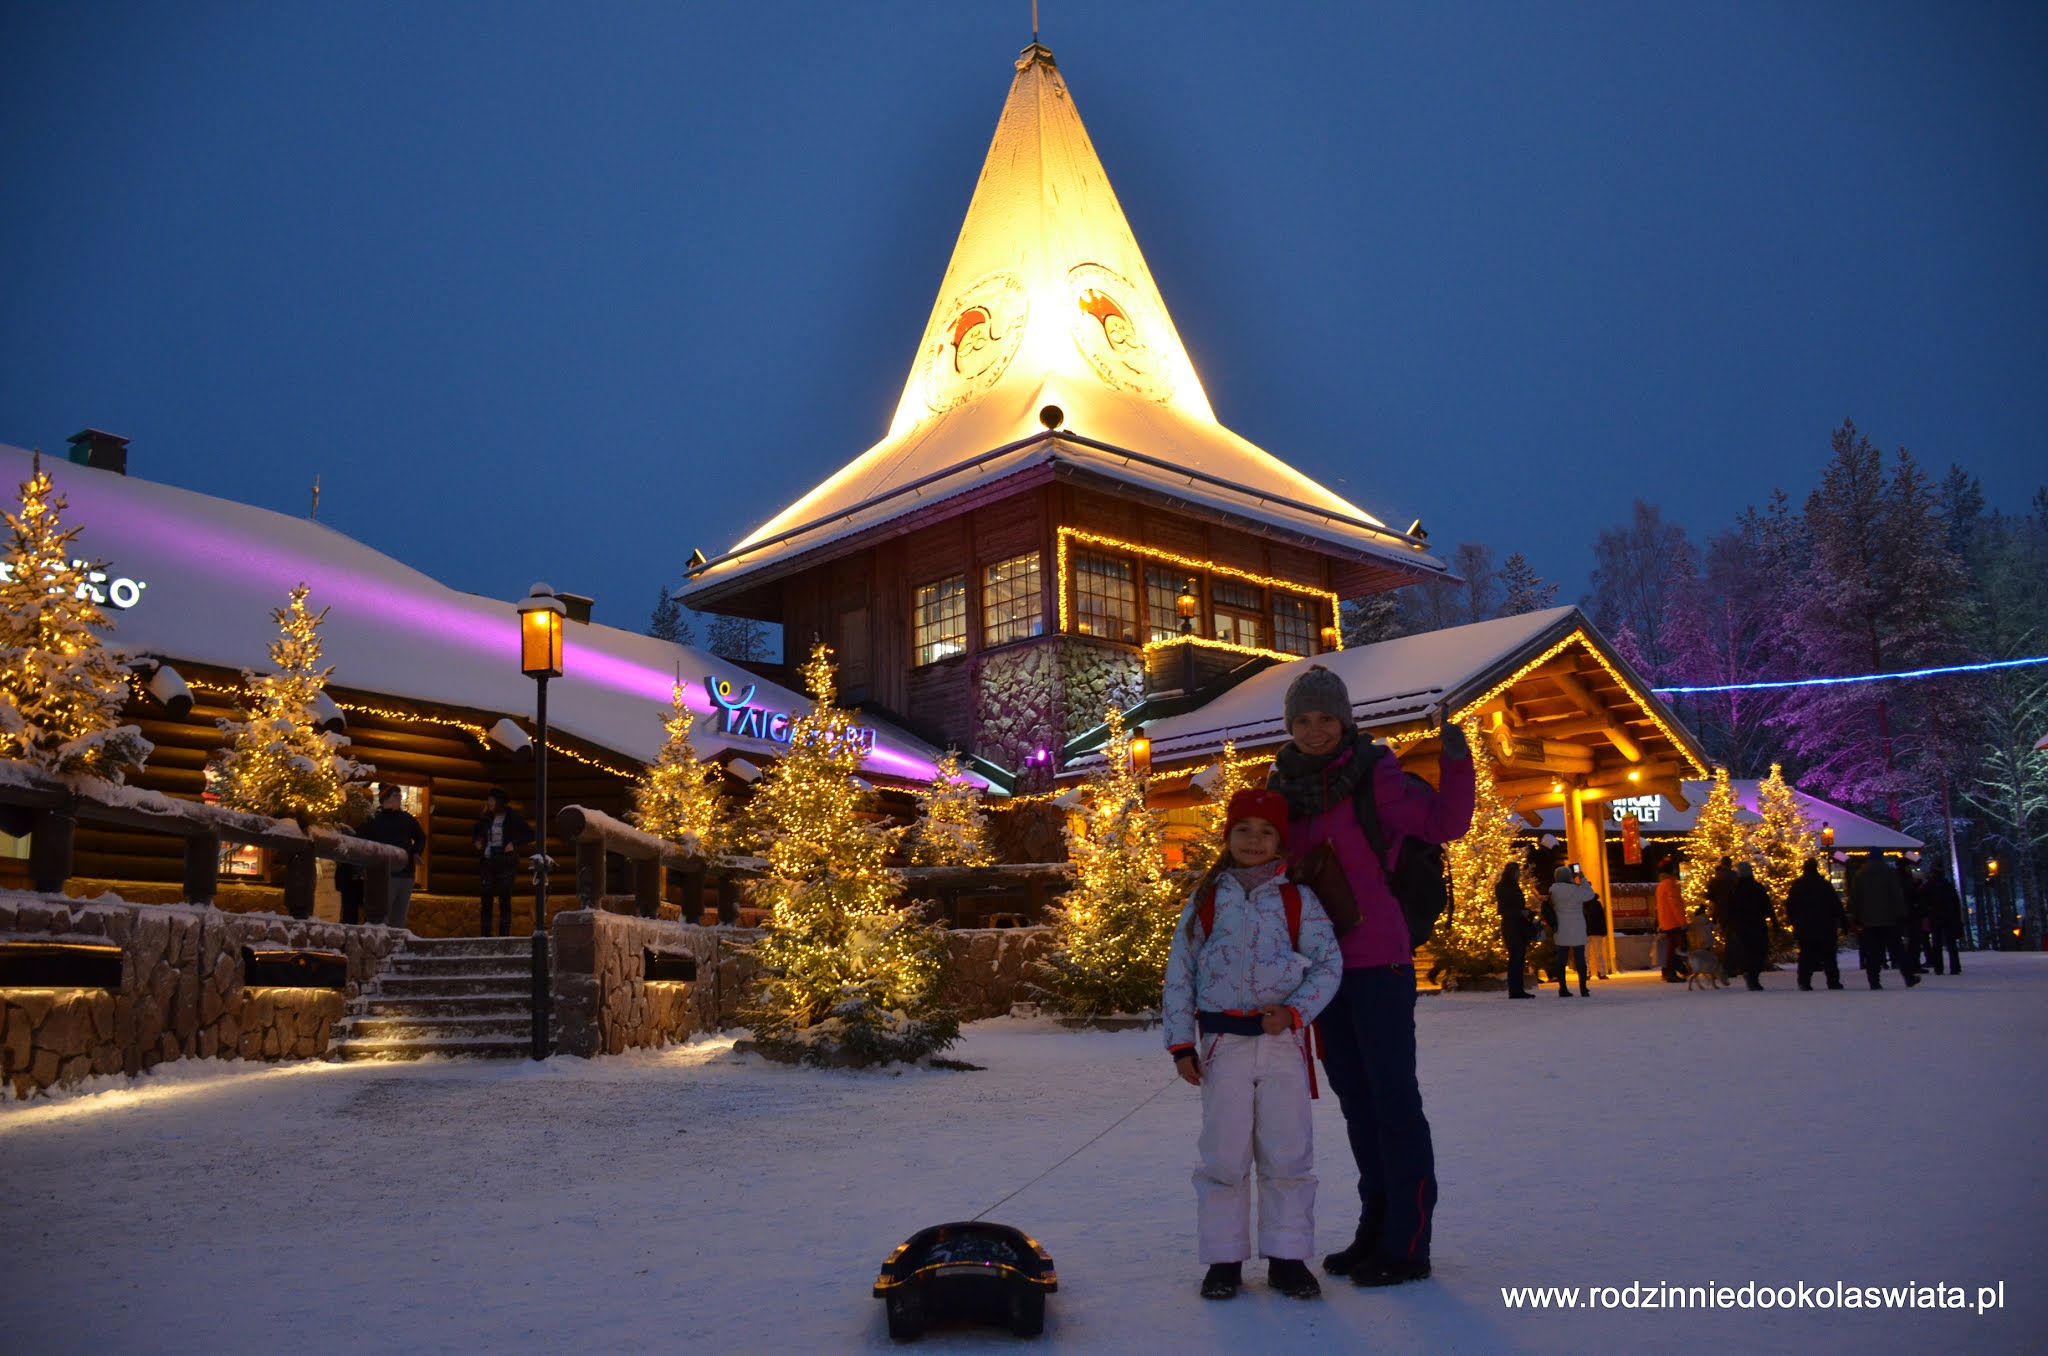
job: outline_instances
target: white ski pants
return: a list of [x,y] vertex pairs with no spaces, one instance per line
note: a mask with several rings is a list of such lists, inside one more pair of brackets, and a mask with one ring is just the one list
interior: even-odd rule
[[1249,1228],[1252,1167],[1256,1163],[1258,1178],[1258,1253],[1267,1258],[1308,1259],[1314,1247],[1313,1210],[1316,1189],[1307,1066],[1300,1031],[1261,1036],[1201,1035],[1203,1124],[1199,1145],[1201,1160],[1193,1175],[1197,1201],[1199,1261],[1204,1264],[1247,1260],[1251,1255]]

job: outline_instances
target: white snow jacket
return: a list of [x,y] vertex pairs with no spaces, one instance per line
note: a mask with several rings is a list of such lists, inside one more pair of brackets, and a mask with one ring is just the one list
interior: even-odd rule
[[1283,893],[1284,875],[1277,872],[1247,893],[1228,870],[1215,879],[1213,930],[1201,937],[1195,897],[1187,901],[1175,930],[1167,966],[1162,1007],[1165,1041],[1169,1051],[1197,1044],[1196,1011],[1251,1011],[1275,1004],[1294,1008],[1304,1026],[1318,1015],[1337,993],[1342,977],[1342,958],[1332,925],[1313,891],[1303,885],[1298,947],[1290,941]]

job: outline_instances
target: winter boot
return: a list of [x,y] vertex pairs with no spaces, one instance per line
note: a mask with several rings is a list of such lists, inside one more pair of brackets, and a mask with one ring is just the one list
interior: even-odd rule
[[1572,996],[1568,986],[1561,984],[1558,992],[1560,997],[1568,997]]
[[1321,1293],[1319,1283],[1301,1259],[1270,1259],[1269,1264],[1268,1283],[1273,1290],[1290,1298],[1307,1300],[1319,1298]]
[[1375,1256],[1362,1263],[1351,1272],[1351,1279],[1354,1285],[1361,1287],[1384,1287],[1427,1278],[1432,1273],[1428,1259],[1410,1260],[1398,1260]]
[[1242,1264],[1238,1262],[1219,1263],[1210,1265],[1200,1287],[1200,1296],[1206,1299],[1223,1300],[1236,1297],[1242,1283]]
[[1372,1253],[1372,1244],[1367,1234],[1362,1231],[1342,1250],[1325,1256],[1323,1260],[1323,1269],[1328,1275],[1348,1275],[1352,1269],[1370,1257]]
[[1590,996],[1589,988],[1587,984],[1582,981],[1579,987],[1579,996]]

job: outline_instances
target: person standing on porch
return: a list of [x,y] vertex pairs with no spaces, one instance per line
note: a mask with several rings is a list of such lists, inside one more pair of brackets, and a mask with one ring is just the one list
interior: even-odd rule
[[[1391,750],[1358,734],[1348,691],[1338,674],[1314,664],[1293,681],[1285,696],[1284,717],[1291,741],[1279,751],[1270,785],[1288,801],[1288,856],[1298,863],[1327,843],[1351,895],[1355,918],[1338,938],[1345,970],[1337,993],[1320,1022],[1325,1072],[1340,1104],[1359,1177],[1360,1219],[1351,1243],[1324,1259],[1324,1270],[1364,1286],[1385,1286],[1429,1276],[1432,1215],[1437,1196],[1432,1137],[1417,1078],[1415,1025],[1416,979],[1408,924],[1387,879],[1407,839],[1443,844],[1468,830],[1474,805],[1474,766],[1466,736],[1455,723],[1442,727],[1438,787],[1406,775]],[[1387,847],[1383,861],[1366,830],[1369,819]]]
[[379,794],[379,808],[364,824],[359,832],[361,837],[403,849],[407,855],[405,867],[390,872],[390,886],[386,924],[395,929],[405,929],[419,857],[426,844],[426,837],[418,820],[403,808],[403,789],[395,783],[384,783]]
[[501,788],[493,787],[487,792],[485,812],[473,830],[473,845],[480,854],[481,890],[478,936],[491,936],[491,905],[496,899],[499,935],[511,936],[511,895],[517,872],[521,849],[533,843],[534,835],[524,819],[510,808],[507,793]]

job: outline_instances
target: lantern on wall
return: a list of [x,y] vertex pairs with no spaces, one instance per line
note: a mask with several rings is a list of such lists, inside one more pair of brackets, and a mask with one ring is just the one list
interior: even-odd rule
[[1182,634],[1190,634],[1193,630],[1193,623],[1199,607],[1199,582],[1191,576],[1186,581],[1183,589],[1176,599],[1176,612],[1179,619],[1179,629]]
[[1130,751],[1133,769],[1141,777],[1149,775],[1151,760],[1151,739],[1139,733],[1130,740]]
[[1321,628],[1320,637],[1323,650],[1327,652],[1334,651],[1338,648],[1341,638],[1341,633],[1335,625],[1326,625]]
[[1835,841],[1835,833],[1830,822],[1823,822],[1820,832],[1820,839],[1823,849],[1832,849]]

